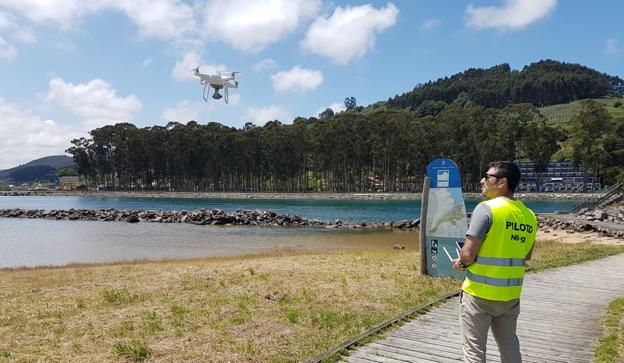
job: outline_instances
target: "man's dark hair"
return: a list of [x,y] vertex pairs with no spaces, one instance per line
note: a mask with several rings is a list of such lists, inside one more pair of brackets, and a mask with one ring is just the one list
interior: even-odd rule
[[508,161],[497,161],[489,164],[489,168],[490,167],[497,169],[497,173],[496,173],[499,178],[506,178],[508,186],[511,192],[515,192],[515,190],[519,182],[521,177],[521,173],[519,167],[514,162]]

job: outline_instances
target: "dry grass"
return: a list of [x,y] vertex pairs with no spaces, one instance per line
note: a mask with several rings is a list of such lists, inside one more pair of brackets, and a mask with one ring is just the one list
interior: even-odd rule
[[3,270],[0,276],[0,360],[31,361],[43,360],[50,361],[150,360],[167,361],[247,361],[280,362],[304,360],[412,306],[458,288],[458,282],[419,276],[418,253],[406,251],[372,251],[317,253],[316,254],[215,260],[180,261],[42,269]]
[[[395,251],[385,249],[319,253],[197,260],[149,262],[55,268],[0,270],[0,361],[93,361],[114,360],[248,362],[288,362],[305,360],[409,308],[459,288],[459,282],[445,279],[433,279],[419,275],[419,253],[409,250]],[[537,269],[579,260],[579,256],[597,257],[624,251],[624,246],[581,245],[541,242],[531,264]]]

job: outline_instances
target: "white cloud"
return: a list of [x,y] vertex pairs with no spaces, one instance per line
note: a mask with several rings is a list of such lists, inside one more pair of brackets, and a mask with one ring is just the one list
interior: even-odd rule
[[605,52],[609,55],[614,55],[618,53],[619,51],[618,43],[616,39],[612,38],[608,38],[605,43]]
[[84,16],[108,9],[120,11],[126,14],[139,28],[141,35],[152,36],[163,38],[178,38],[195,30],[196,26],[192,7],[179,0],[136,0],[132,1],[118,0],[101,0],[93,1],[71,0],[2,0],[3,6],[12,10],[36,24],[54,25],[66,30],[73,28]]
[[65,150],[71,146],[70,140],[86,135],[72,130],[68,127],[57,123],[51,120],[44,120],[39,116],[35,115],[29,110],[8,103],[0,99],[0,134],[0,169],[10,168],[44,156],[63,154]]
[[316,117],[318,117],[319,114],[323,112],[328,108],[333,109],[334,113],[338,113],[342,112],[346,110],[346,105],[345,107],[344,102],[336,102],[332,103],[328,106],[319,108],[316,112],[316,113],[311,116]]
[[274,89],[278,92],[283,92],[292,91],[300,93],[304,93],[315,89],[323,83],[323,75],[321,71],[303,68],[299,66],[295,66],[291,70],[279,72],[277,74],[271,75]]
[[423,22],[422,27],[422,29],[429,30],[434,28],[440,25],[441,23],[442,22],[438,19],[430,19]]
[[50,80],[49,85],[49,89],[46,98],[47,102],[53,102],[67,109],[72,113],[80,118],[85,129],[88,130],[108,124],[120,122],[130,122],[134,113],[138,111],[142,108],[142,104],[134,94],[124,98],[116,96],[116,91],[112,89],[110,84],[100,79],[95,79],[83,84],[77,84],[67,83],[62,79],[57,77]]
[[152,58],[148,57],[144,59],[142,63],[145,68],[146,66],[146,68],[150,66],[153,62]]
[[230,0],[226,1],[220,0],[209,0],[203,8],[206,38],[215,38],[231,45],[237,49],[249,52],[259,52],[268,45],[279,40],[295,30],[300,24],[316,15],[321,5],[321,0]]
[[252,107],[248,109],[246,116],[246,121],[250,121],[257,125],[262,126],[269,121],[278,120],[283,123],[291,121],[290,119],[291,117],[288,111],[284,110],[278,106],[274,105],[269,106],[261,107],[258,108]]
[[198,121],[202,105],[198,103],[194,103],[184,100],[179,102],[176,106],[168,108],[162,112],[161,116],[164,121],[174,121],[182,123],[185,123],[191,120]]
[[345,106],[344,102],[334,102],[327,107],[330,108],[336,113],[342,112],[346,110],[346,106]]
[[482,29],[497,28],[505,30],[510,30],[521,29],[538,20],[550,14],[556,6],[558,0],[505,0],[504,6],[496,6],[476,7],[471,4],[467,7],[466,11],[468,16],[467,26],[478,29]]
[[254,71],[258,72],[266,70],[270,70],[276,68],[277,64],[274,60],[270,58],[267,58],[257,63],[253,66]]
[[[180,101],[175,106],[167,108],[161,113],[161,117],[165,122],[174,121],[185,123],[191,120],[199,122],[209,121],[215,116],[215,112],[221,111],[236,106],[240,103],[241,97],[239,94],[233,93],[229,93],[229,104],[225,104],[222,100],[217,101],[210,98],[208,102],[200,101],[196,101],[192,102],[187,100]],[[201,91],[198,96],[201,100]]]
[[23,43],[32,44],[36,43],[36,39],[31,29],[20,29],[12,33],[13,38]]
[[5,59],[9,60],[15,58],[17,54],[17,50],[14,46],[10,44],[1,36],[0,37],[0,59]]
[[200,55],[194,51],[190,51],[185,54],[182,59],[177,61],[172,71],[171,77],[179,81],[191,80],[199,80],[193,73],[193,69],[199,66],[200,68],[200,72],[206,74],[212,74],[218,71],[226,71],[227,69],[224,65],[220,64],[216,65],[212,64],[203,64]]
[[141,34],[145,36],[152,36],[165,39],[174,38],[179,38],[187,34],[194,32],[196,28],[193,9],[188,5],[178,0],[135,0],[131,1],[123,0],[111,0],[112,6],[125,12],[130,19],[138,26]]
[[320,17],[315,20],[308,30],[301,46],[311,52],[328,58],[337,63],[346,64],[352,59],[361,57],[374,47],[376,34],[394,25],[399,11],[395,4],[389,3],[384,8],[376,9],[370,5],[337,7],[329,18]]
[[106,6],[106,1],[58,0],[3,0],[3,7],[12,9],[22,16],[35,23],[53,24],[59,26],[63,29],[69,29],[74,26],[78,19],[86,14],[95,12],[102,9]]
[[0,29],[8,29],[17,27],[15,19],[15,17],[11,14],[4,12],[0,11]]

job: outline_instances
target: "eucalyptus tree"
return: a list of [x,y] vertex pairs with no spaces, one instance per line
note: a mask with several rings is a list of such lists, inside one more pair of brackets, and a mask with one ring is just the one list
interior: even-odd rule
[[624,116],[615,120],[614,126],[615,132],[606,136],[603,141],[603,147],[608,155],[607,167],[603,170],[602,174],[604,178],[604,182],[609,184],[624,183]]
[[[534,164],[534,172],[538,175],[546,171],[552,157],[560,148],[559,143],[564,136],[560,130],[555,127],[547,125],[543,118],[539,118],[527,124],[523,129],[523,133],[520,144],[522,155],[530,159]],[[537,190],[540,190],[539,179],[541,178],[537,177]]]
[[77,171],[79,175],[84,176],[88,185],[96,185],[97,170],[94,159],[94,155],[92,145],[92,140],[84,137],[71,140],[72,146],[67,149],[66,152],[72,155],[74,162],[77,166]]
[[585,170],[597,175],[601,168],[607,165],[608,155],[604,148],[603,140],[605,136],[609,134],[612,128],[611,117],[606,109],[602,104],[592,100],[585,100],[580,103],[580,106],[577,111],[572,117],[567,129],[569,137],[565,142],[569,147],[572,152],[571,156],[576,166],[582,166]]

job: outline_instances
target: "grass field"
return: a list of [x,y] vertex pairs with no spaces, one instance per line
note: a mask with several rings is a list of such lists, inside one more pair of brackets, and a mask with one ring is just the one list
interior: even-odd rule
[[[190,361],[247,362],[291,362],[305,360],[411,307],[458,289],[460,282],[446,279],[434,279],[419,275],[419,257],[416,251],[387,249],[307,254],[284,254],[250,257],[29,269],[0,270],[0,361],[51,361],[154,360],[168,362]],[[624,246],[566,244],[540,241],[529,266],[533,271],[624,252]]]
[[604,336],[599,340],[595,353],[595,363],[615,363],[624,361],[624,298],[618,298],[611,302],[606,315],[602,322],[604,332]]

